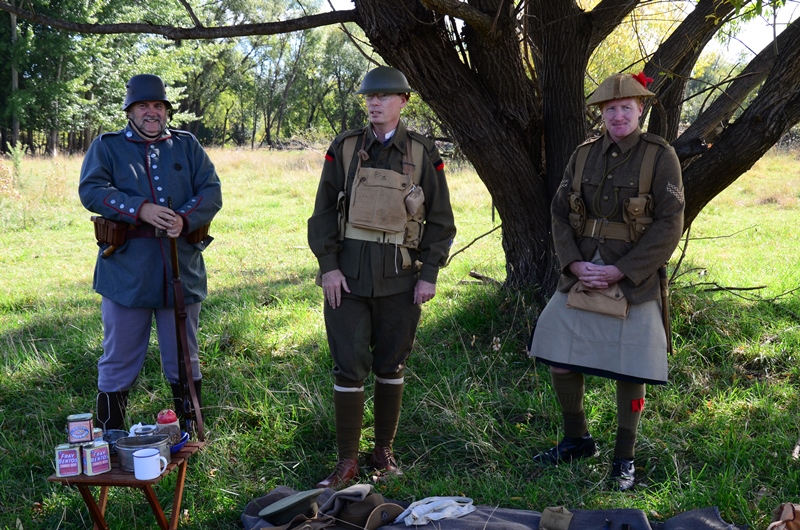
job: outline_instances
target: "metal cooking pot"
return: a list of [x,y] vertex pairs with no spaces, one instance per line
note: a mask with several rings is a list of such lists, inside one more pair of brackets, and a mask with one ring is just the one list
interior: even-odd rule
[[134,473],[133,453],[140,449],[153,447],[159,449],[160,455],[166,458],[167,462],[171,463],[171,455],[169,443],[169,436],[165,434],[160,434],[149,436],[140,436],[121,438],[116,441],[116,450],[120,469],[124,471]]
[[116,443],[120,438],[124,438],[129,435],[128,431],[121,429],[109,429],[104,433],[103,439],[108,442],[111,454],[116,454]]

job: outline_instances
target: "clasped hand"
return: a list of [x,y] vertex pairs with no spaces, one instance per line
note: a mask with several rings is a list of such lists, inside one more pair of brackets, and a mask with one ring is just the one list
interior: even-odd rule
[[183,218],[172,210],[165,207],[150,203],[146,203],[141,206],[139,213],[139,218],[159,229],[165,230],[170,238],[177,238],[181,233],[183,229]]
[[[342,296],[342,290],[350,294],[350,290],[345,277],[339,269],[335,269],[326,273],[322,274],[322,287],[325,301],[334,309],[338,308],[341,304]],[[422,280],[418,280],[415,286],[414,293],[414,304],[422,305],[432,299],[435,295],[436,288],[435,284]]]
[[590,262],[580,261],[575,261],[569,264],[570,271],[589,289],[604,289],[622,280],[625,276],[615,265],[597,265]]

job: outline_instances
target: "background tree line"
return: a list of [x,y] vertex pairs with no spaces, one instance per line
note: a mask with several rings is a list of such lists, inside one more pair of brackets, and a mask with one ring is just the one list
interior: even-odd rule
[[[323,27],[275,35],[260,35],[211,40],[169,40],[148,34],[78,35],[3,13],[0,28],[0,74],[7,82],[0,84],[0,150],[7,152],[17,145],[30,154],[82,153],[99,133],[123,127],[125,119],[120,107],[125,94],[124,81],[136,73],[157,73],[167,81],[170,100],[178,104],[172,125],[191,131],[207,146],[264,147],[299,137],[322,140],[365,123],[365,111],[353,95],[366,71],[373,66],[376,58],[366,56],[362,33],[356,25]],[[640,53],[643,39],[656,43],[670,30],[664,14],[677,18],[676,8],[652,7],[630,19],[592,59],[590,79],[600,79],[631,64]],[[282,0],[255,7],[237,2],[205,4],[197,16],[210,23],[299,17],[320,10],[320,2],[308,2],[302,6],[289,0]],[[721,75],[734,73],[741,65],[717,52],[708,55],[688,92],[697,92],[720,81]],[[447,136],[432,111],[417,98],[407,113],[417,127],[432,136]],[[93,12],[82,3],[76,2],[69,9],[85,10],[81,16],[108,21],[136,13],[120,5]],[[49,3],[33,2],[35,12],[60,15],[67,6],[52,10]],[[158,17],[178,16],[164,6],[158,6]],[[690,103],[683,118],[689,121],[698,109]]]
[[[430,135],[436,123],[474,168],[487,188],[502,222],[503,247],[506,257],[506,285],[533,288],[545,297],[554,289],[559,270],[550,235],[549,205],[573,150],[598,125],[599,117],[585,106],[586,97],[603,77],[615,71],[643,72],[655,80],[649,88],[657,95],[646,105],[643,128],[670,141],[681,159],[685,188],[687,229],[705,205],[746,171],[800,121],[800,21],[789,22],[771,43],[736,65],[708,59],[712,42],[723,42],[745,19],[757,17],[769,28],[773,12],[790,8],[788,0],[701,0],[674,2],[639,0],[351,0],[352,9],[319,14],[320,1],[219,0],[215,3],[106,0],[83,4],[70,0],[42,4],[29,0],[22,7],[0,0],[0,10],[9,14],[10,99],[6,106],[6,131],[26,130],[36,153],[49,143],[53,153],[63,137],[73,149],[84,148],[93,135],[121,124],[122,81],[135,72],[159,72],[180,92],[177,124],[194,131],[206,142],[259,146],[311,131],[334,133],[363,122],[356,98],[349,98],[373,56],[403,72],[431,112],[418,112]],[[314,33],[311,28],[338,27],[345,22],[358,28],[353,50],[342,34]],[[336,55],[359,61],[366,61],[337,78],[331,71]]]
[[[122,127],[126,121],[121,106],[125,93],[125,80],[137,73],[156,73],[167,81],[169,98],[178,106],[171,124],[194,132],[204,145],[269,146],[299,135],[326,137],[363,124],[366,114],[353,95],[370,63],[339,27],[327,27],[276,35],[210,40],[171,41],[154,35],[79,35],[20,19],[3,11],[0,26],[0,76],[6,81],[0,84],[0,134],[4,153],[21,141],[22,148],[33,154],[79,153],[85,151],[97,134]],[[196,14],[209,24],[227,21],[234,24],[243,19],[301,16],[303,12],[294,1],[282,0],[255,6],[240,1],[206,5]],[[70,6],[59,4],[57,13],[72,12],[79,16],[100,21],[134,14],[121,2],[116,6],[110,4],[101,12],[89,12],[84,2],[70,2]],[[33,1],[33,8],[40,13],[53,12],[50,3]],[[170,17],[169,6],[158,5],[159,13],[153,17]]]

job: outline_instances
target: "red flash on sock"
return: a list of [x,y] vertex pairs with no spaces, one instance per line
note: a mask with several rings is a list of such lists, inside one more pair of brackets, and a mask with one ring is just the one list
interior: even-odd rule
[[631,400],[632,412],[639,412],[643,411],[645,399],[643,398],[638,398],[640,399],[635,399]]

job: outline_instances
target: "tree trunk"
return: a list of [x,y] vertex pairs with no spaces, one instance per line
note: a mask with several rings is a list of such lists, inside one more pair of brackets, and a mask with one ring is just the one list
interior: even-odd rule
[[[17,41],[17,18],[15,14],[10,13],[10,22],[12,49],[11,74],[11,91],[12,95],[19,89],[18,74],[16,66],[16,58],[15,45]],[[15,110],[12,117],[12,127],[11,144],[14,148],[18,146],[20,133],[20,126],[18,113]],[[14,5],[16,1],[12,0],[12,5]]]
[[[468,46],[476,46],[472,68],[463,64],[444,26],[417,2],[402,0],[390,5],[380,0],[362,0],[357,3],[367,37],[386,61],[404,72],[414,88],[449,129],[452,137],[471,162],[487,187],[503,223],[503,243],[507,264],[507,284],[517,287],[528,285],[554,286],[557,276],[549,229],[550,224],[549,201],[543,166],[542,139],[532,81],[526,76],[515,33],[500,30],[497,41],[485,45],[465,27],[464,31]],[[497,25],[502,26],[516,23],[507,7],[501,10]],[[499,2],[486,2],[488,11],[496,13]],[[413,34],[413,40],[399,37]]]

